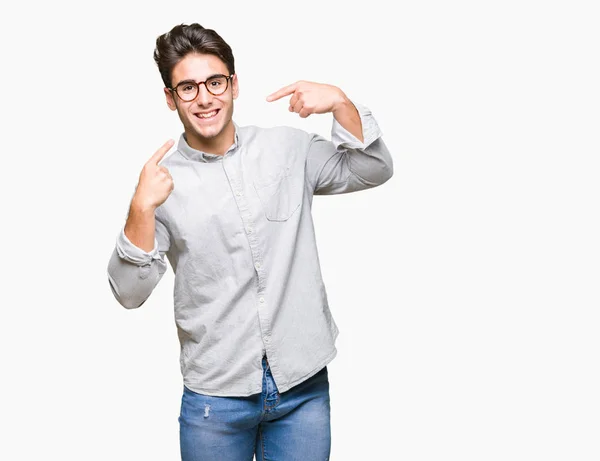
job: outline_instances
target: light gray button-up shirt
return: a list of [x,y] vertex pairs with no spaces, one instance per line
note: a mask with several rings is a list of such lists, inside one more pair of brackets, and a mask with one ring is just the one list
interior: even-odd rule
[[125,308],[137,308],[144,303],[167,269],[165,254],[174,270],[174,311],[181,351],[180,363],[184,384],[195,392],[216,396],[246,396],[262,392],[262,357],[266,353],[279,392],[284,392],[314,375],[335,357],[338,329],[331,315],[321,274],[311,212],[313,195],[346,193],[374,187],[387,181],[393,175],[392,159],[382,139],[378,125],[367,108],[356,104],[361,116],[364,144],[333,119],[332,140],[291,127],[260,128],[235,126],[235,142],[224,156],[209,154],[191,148],[182,134],[176,151],[161,161],[174,179],[174,191],[156,211],[155,248],[148,253],[130,243],[122,228],[108,266],[108,277],[114,296]]

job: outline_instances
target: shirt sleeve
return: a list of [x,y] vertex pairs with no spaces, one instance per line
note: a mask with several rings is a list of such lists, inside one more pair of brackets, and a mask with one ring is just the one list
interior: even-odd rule
[[169,248],[170,243],[168,230],[155,214],[155,238],[154,247],[151,251],[147,252],[136,246],[126,237],[123,227],[117,237],[115,247],[109,261],[107,272],[110,286],[114,296],[123,307],[130,309],[140,307],[148,298],[166,271],[167,267],[165,255]]
[[352,192],[374,187],[383,184],[393,175],[393,163],[392,158],[382,138],[382,134],[376,121],[368,108],[359,104],[355,104],[360,116],[362,125],[364,142],[362,142],[339,124],[334,117],[330,141],[318,135],[312,135],[306,161],[306,171],[307,179],[313,188],[315,195],[338,194]]

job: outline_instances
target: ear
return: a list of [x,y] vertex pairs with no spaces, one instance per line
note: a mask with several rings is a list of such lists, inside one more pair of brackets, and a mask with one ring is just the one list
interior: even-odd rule
[[174,99],[173,92],[167,88],[165,86],[164,91],[165,95],[167,104],[169,108],[174,112],[177,108]]
[[233,99],[237,99],[237,98],[239,94],[239,84],[237,74],[233,74],[235,75],[232,78],[232,93]]

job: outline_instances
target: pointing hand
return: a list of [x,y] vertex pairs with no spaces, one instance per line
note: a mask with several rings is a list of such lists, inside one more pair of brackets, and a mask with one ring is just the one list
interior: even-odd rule
[[304,81],[299,81],[282,88],[267,97],[267,101],[272,102],[287,96],[291,95],[289,103],[289,111],[298,113],[300,117],[305,118],[312,114],[321,114],[331,112],[335,112],[336,108],[340,106],[347,101],[347,98],[340,88],[331,85]]
[[167,168],[157,164],[174,144],[174,140],[169,140],[159,148],[145,164],[141,172],[137,188],[133,199],[141,208],[145,209],[149,208],[154,209],[164,203],[174,188],[174,182]]

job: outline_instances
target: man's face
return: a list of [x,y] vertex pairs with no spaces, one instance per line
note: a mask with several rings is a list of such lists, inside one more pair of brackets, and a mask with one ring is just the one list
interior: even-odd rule
[[[233,108],[233,101],[238,95],[238,88],[237,75],[228,82],[227,90],[222,94],[215,96],[208,91],[204,84],[199,85],[198,94],[194,100],[187,102],[182,100],[173,92],[165,88],[165,93],[168,105],[171,110],[176,110],[184,127],[188,144],[193,148],[200,150],[208,147],[227,148],[233,142],[234,128],[232,120]],[[229,72],[224,62],[214,55],[204,54],[189,54],[172,69],[172,88],[176,87],[178,83],[188,80],[199,82],[205,81],[209,78],[219,74],[228,76]]]

